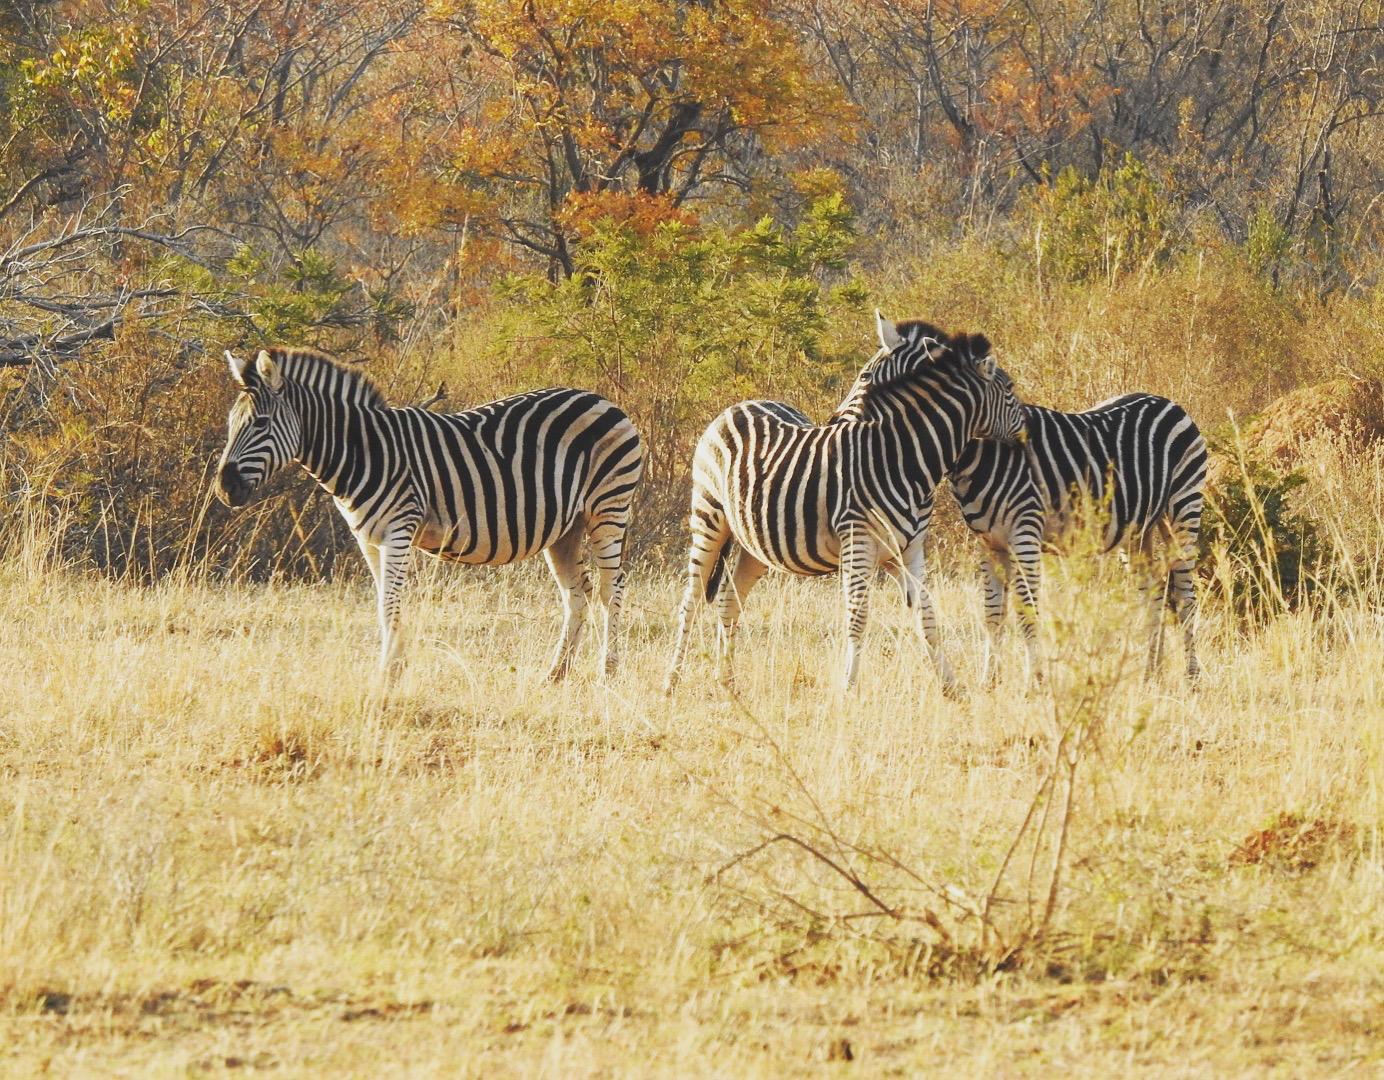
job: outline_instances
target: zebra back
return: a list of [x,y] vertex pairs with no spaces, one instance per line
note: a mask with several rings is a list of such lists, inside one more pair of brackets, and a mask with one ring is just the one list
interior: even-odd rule
[[1193,540],[1199,527],[1207,454],[1204,440],[1194,421],[1180,406],[1165,398],[1139,392],[1113,398],[1082,412],[1068,413],[1031,405],[1025,406],[1030,441],[1024,450],[978,440],[964,449],[951,473],[953,490],[967,524],[975,531],[1003,542],[1037,522],[1047,540],[1056,538],[1069,521],[1077,499],[1091,499],[1109,513],[1105,542],[1110,548],[1134,532],[1143,532],[1161,518]]

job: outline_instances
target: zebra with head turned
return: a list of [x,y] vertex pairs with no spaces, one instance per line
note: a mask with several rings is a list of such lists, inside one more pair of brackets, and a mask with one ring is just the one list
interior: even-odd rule
[[829,423],[816,427],[799,411],[777,402],[749,401],[730,407],[710,424],[695,450],[690,520],[692,536],[686,590],[680,607],[678,636],[666,686],[670,691],[678,678],[697,598],[719,598],[719,661],[727,679],[735,629],[744,595],[770,567],[799,575],[843,574],[848,627],[845,675],[847,687],[855,681],[866,618],[869,576],[881,565],[899,579],[945,689],[953,688],[953,673],[940,649],[934,610],[924,582],[923,544],[933,508],[936,487],[971,438],[994,438],[1015,442],[1023,437],[1023,413],[1008,375],[998,367],[982,334],[948,336],[924,321],[893,323],[875,313],[881,348],[862,370],[848,396]]
[[1004,618],[1007,578],[1012,578],[1021,595],[1024,630],[1033,649],[1040,544],[1060,539],[1083,501],[1104,515],[1102,541],[1107,551],[1124,542],[1145,571],[1151,573],[1155,534],[1161,534],[1173,549],[1167,581],[1158,574],[1150,586],[1148,673],[1155,671],[1161,655],[1163,603],[1173,608],[1183,630],[1187,677],[1194,681],[1201,672],[1193,643],[1196,603],[1193,577],[1207,463],[1207,446],[1196,424],[1180,406],[1160,396],[1133,392],[1074,414],[1029,405],[1025,406],[1029,440],[1023,451],[990,442],[976,442],[965,449],[951,471],[952,488],[968,526],[983,538],[990,550],[981,569],[985,582],[986,622],[996,636]]
[[362,550],[377,587],[382,671],[389,671],[399,645],[400,597],[413,547],[447,560],[488,565],[509,563],[543,552],[564,598],[565,620],[549,678],[565,676],[592,590],[583,558],[583,538],[589,540],[600,579],[599,595],[606,609],[604,670],[614,670],[624,579],[625,544],[633,494],[643,472],[643,451],[639,434],[624,412],[596,393],[559,387],[521,394],[455,414],[437,414],[422,408],[391,408],[369,379],[312,350],[276,348],[259,352],[254,362],[226,354],[239,394],[229,412],[228,437],[216,481],[217,494],[229,506],[240,506],[287,462],[298,461],[335,500]]

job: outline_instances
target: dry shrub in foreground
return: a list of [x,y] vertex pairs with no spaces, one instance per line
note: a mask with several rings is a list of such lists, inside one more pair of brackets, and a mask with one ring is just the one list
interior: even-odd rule
[[1146,645],[1145,607],[1136,583],[1114,558],[1100,558],[1099,528],[1074,537],[1062,561],[1050,561],[1046,609],[1052,649],[1046,729],[1028,737],[1031,791],[1021,818],[971,852],[959,871],[946,872],[916,839],[885,844],[870,837],[877,824],[867,819],[852,829],[833,819],[767,725],[740,701],[738,713],[768,750],[782,790],[774,798],[721,796],[761,837],[732,856],[711,875],[733,906],[778,928],[780,971],[821,964],[803,958],[824,941],[878,955],[905,975],[974,978],[990,972],[1020,969],[1033,972],[1095,971],[1111,961],[1101,941],[1118,942],[1098,925],[1108,915],[1089,904],[1100,889],[1095,879],[1113,872],[1139,876],[1136,859],[1111,837],[1119,829],[1099,795],[1117,761],[1144,732],[1130,706]]

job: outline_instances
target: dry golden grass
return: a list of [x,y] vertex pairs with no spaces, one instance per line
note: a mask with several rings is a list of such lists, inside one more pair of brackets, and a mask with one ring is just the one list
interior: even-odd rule
[[[602,685],[589,637],[570,683],[551,689],[541,677],[558,622],[551,588],[538,565],[506,571],[424,570],[411,593],[406,667],[387,699],[375,692],[373,606],[365,585],[225,587],[186,582],[137,589],[14,560],[0,568],[0,666],[0,1073],[153,1076],[270,1070],[276,1075],[795,1075],[863,1070],[866,1075],[1333,1074],[1384,1063],[1384,875],[1379,832],[1384,764],[1384,625],[1370,602],[1345,600],[1243,628],[1212,604],[1203,622],[1204,686],[1192,693],[1176,677],[1178,649],[1155,685],[1128,675],[1143,645],[1116,560],[1051,566],[1044,626],[1056,661],[1048,685],[1026,693],[1017,634],[1006,642],[1001,685],[944,702],[892,587],[877,589],[861,687],[852,697],[837,690],[841,622],[835,583],[769,579],[749,598],[739,658],[741,708],[711,685],[708,612],[679,695],[659,696],[677,584],[671,576],[635,573],[624,672]],[[1094,685],[1099,736],[1081,761],[1064,876],[1048,934],[1005,963],[981,950],[978,924],[874,854],[882,849],[968,903],[986,892],[1050,764],[1056,726]],[[897,910],[937,910],[953,949],[923,922],[862,916],[871,905],[814,857],[780,844],[715,872],[777,831],[819,837],[826,821],[856,872]],[[951,572],[936,582],[941,614],[961,678],[974,688],[981,643],[978,589]],[[1311,836],[1263,839],[1289,813]],[[999,903],[997,925],[1017,926],[1023,904]],[[1027,874],[1008,875],[1003,899],[1023,900]]]

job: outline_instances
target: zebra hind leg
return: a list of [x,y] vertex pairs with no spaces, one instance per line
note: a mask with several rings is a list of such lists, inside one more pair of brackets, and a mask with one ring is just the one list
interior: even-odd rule
[[590,527],[588,536],[600,582],[599,596],[605,611],[605,620],[601,669],[605,675],[612,675],[618,665],[619,629],[626,578],[624,567],[624,545],[626,534],[626,523],[606,521]]
[[[998,656],[1000,648],[1008,597],[1007,578],[1009,567],[1007,556],[1001,552],[990,552],[981,560],[980,573],[984,595],[984,614],[988,643],[981,678],[982,684],[988,687],[995,685],[998,680],[999,668]],[[1005,576],[1000,576],[1003,569]]]
[[768,566],[741,548],[736,553],[733,571],[729,579],[722,583],[718,596],[718,678],[728,688],[734,688],[733,649],[735,635],[744,598],[766,571]]
[[1186,534],[1169,527],[1165,533],[1170,543],[1175,545],[1176,555],[1171,564],[1168,579],[1168,602],[1177,618],[1183,634],[1186,676],[1189,682],[1195,685],[1202,673],[1195,648],[1195,628],[1197,609],[1197,601],[1195,589],[1195,540],[1186,540]]
[[685,588],[679,609],[677,634],[673,653],[664,685],[664,694],[671,694],[680,676],[694,611],[701,600],[710,602],[715,596],[732,541],[728,524],[720,510],[697,500],[692,515],[692,534]]
[[591,586],[582,555],[583,528],[579,525],[572,528],[544,551],[545,558],[562,594],[564,606],[564,618],[561,636],[547,675],[548,681],[561,681],[569,670],[572,654],[580,637]]

